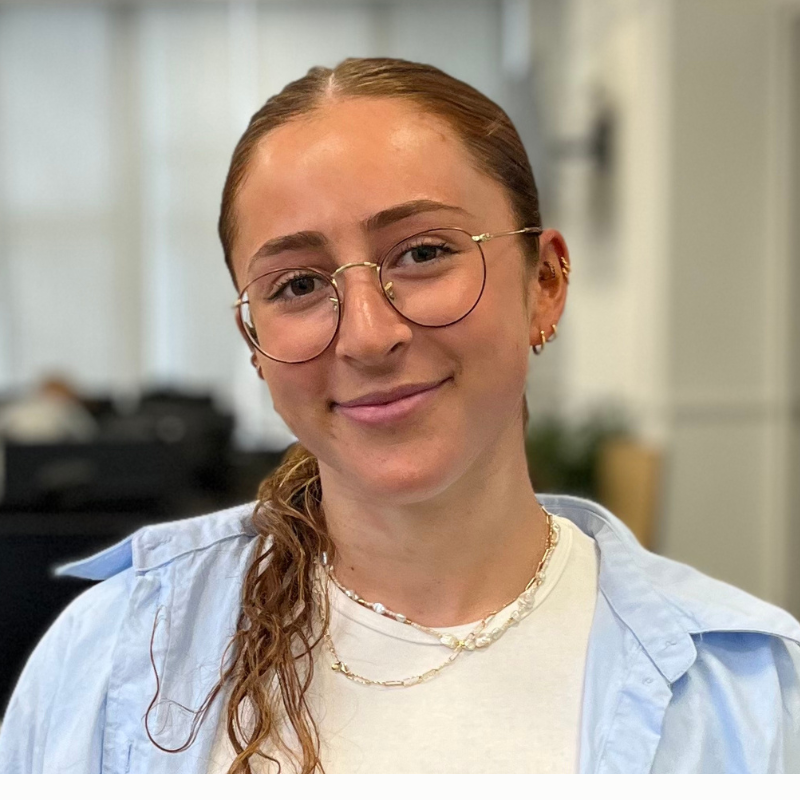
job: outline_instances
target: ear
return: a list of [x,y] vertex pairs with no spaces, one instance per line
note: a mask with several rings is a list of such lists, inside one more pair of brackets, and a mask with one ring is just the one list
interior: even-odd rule
[[542,345],[541,335],[544,331],[545,339],[549,340],[554,334],[554,326],[560,321],[566,301],[568,285],[568,276],[563,268],[562,258],[569,265],[569,251],[562,236],[556,229],[545,229],[539,238],[539,258],[528,283],[528,305],[530,320],[530,346]]
[[259,361],[258,352],[255,348],[250,337],[245,329],[245,327],[238,309],[235,310],[235,319],[237,328],[248,347],[251,353],[251,363],[256,370],[258,376],[261,380],[265,380],[263,374]]

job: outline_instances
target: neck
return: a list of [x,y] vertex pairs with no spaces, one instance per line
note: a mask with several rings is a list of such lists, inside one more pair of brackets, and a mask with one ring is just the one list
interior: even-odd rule
[[376,503],[343,487],[337,476],[320,465],[326,523],[336,548],[334,570],[339,581],[369,602],[377,602],[422,624],[440,628],[474,622],[510,602],[525,588],[545,550],[548,530],[546,517],[531,488],[521,436],[515,435],[519,443],[511,449],[499,447],[475,463],[462,477],[433,499],[409,504]]

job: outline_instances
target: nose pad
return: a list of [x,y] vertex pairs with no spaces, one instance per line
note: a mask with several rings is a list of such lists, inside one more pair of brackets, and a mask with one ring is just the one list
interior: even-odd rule
[[393,282],[390,281],[382,287],[383,288],[388,298],[393,301],[396,299],[393,289]]

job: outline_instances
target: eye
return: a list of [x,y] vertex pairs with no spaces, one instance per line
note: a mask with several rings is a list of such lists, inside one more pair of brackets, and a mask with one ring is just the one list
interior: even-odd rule
[[311,293],[314,289],[315,283],[315,279],[310,276],[302,276],[304,277],[295,278],[289,281],[286,286],[295,296],[299,296]]
[[453,253],[453,249],[446,241],[421,241],[409,243],[399,251],[390,256],[388,266],[393,267],[409,268],[414,266],[431,264],[439,261]]
[[271,301],[290,301],[311,295],[325,286],[326,282],[319,276],[311,273],[296,273],[281,277],[272,288],[267,299]]
[[408,254],[415,263],[422,263],[431,260],[436,257],[442,248],[436,245],[427,244],[425,245],[419,245],[414,247],[408,251]]

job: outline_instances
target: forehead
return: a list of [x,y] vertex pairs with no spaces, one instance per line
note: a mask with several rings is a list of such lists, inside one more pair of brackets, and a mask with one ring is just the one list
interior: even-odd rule
[[284,125],[267,135],[257,146],[236,205],[238,235],[234,251],[234,262],[248,257],[264,239],[304,230],[320,230],[330,237],[346,234],[347,229],[381,210],[412,200],[426,198],[465,208],[475,225],[488,227],[511,216],[503,187],[476,167],[473,158],[451,127],[442,119],[405,100],[378,98],[356,98],[331,102],[312,113]]

